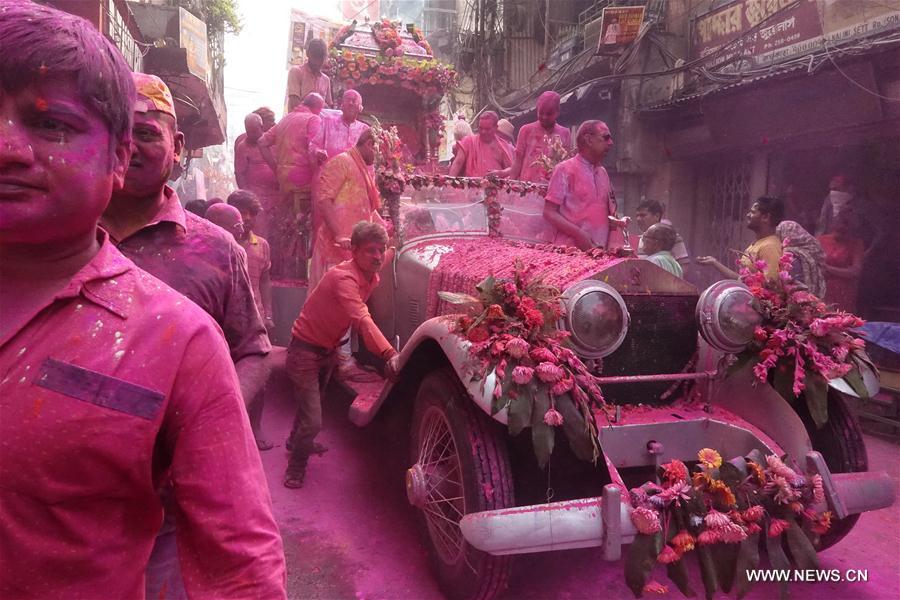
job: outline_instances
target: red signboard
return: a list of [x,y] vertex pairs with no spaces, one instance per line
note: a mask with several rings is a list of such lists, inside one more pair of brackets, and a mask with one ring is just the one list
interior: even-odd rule
[[822,31],[821,23],[816,0],[739,0],[697,18],[693,23],[692,34],[691,57],[696,58],[712,55],[709,65],[717,65],[743,58],[755,64],[782,60],[789,57],[806,53],[820,46]]

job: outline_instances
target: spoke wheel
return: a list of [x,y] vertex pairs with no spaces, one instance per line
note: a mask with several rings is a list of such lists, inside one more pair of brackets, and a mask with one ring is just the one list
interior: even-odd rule
[[459,526],[460,519],[468,513],[514,506],[511,474],[503,429],[476,407],[460,384],[454,372],[447,369],[430,373],[421,384],[416,400],[411,437],[411,466],[406,475],[407,492],[410,503],[418,510],[435,572],[443,592],[451,599],[486,600],[493,598],[505,588],[509,577],[510,557],[490,555],[473,548],[465,541]]
[[[808,432],[813,448],[821,453],[831,473],[846,473],[868,471],[867,453],[861,429],[857,419],[851,412],[847,403],[843,396],[832,388],[828,390],[828,420],[821,429],[817,429],[809,414],[804,401],[798,402],[798,413]],[[858,520],[860,515],[856,514],[840,520],[833,520],[829,531],[820,537],[817,550],[821,551],[835,544],[849,533]]]

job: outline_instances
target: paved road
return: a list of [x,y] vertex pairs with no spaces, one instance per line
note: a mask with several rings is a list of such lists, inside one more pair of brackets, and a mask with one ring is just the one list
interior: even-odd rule
[[[378,422],[366,429],[355,428],[346,418],[347,398],[331,398],[325,411],[324,431],[319,438],[331,448],[324,456],[311,459],[306,488],[291,491],[280,484],[286,460],[283,444],[293,418],[286,394],[276,393],[266,410],[263,427],[278,447],[263,454],[276,514],[284,538],[288,567],[288,589],[290,598],[309,600],[366,599],[395,599],[428,600],[443,598],[428,570],[427,557],[405,495],[403,475],[406,464],[406,433],[399,423]],[[820,555],[821,569],[868,569],[868,583],[845,583],[791,584],[791,597],[795,600],[870,599],[900,599],[900,505],[864,515],[848,537]],[[602,562],[597,548],[519,556],[506,599],[527,600],[628,599],[633,597],[624,584],[622,564]],[[871,467],[890,471],[900,491],[900,447],[870,436],[867,440]],[[777,598],[778,592],[774,584],[756,584],[748,598]],[[681,594],[672,586],[667,598],[681,598]],[[659,572],[658,581],[666,583],[664,572]],[[693,588],[702,591],[698,576]]]

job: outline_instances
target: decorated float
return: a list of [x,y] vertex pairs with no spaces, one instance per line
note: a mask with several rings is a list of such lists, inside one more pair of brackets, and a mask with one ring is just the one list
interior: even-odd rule
[[403,162],[416,165],[432,165],[436,163],[444,126],[439,109],[442,98],[456,84],[457,76],[453,66],[434,59],[430,46],[419,29],[411,24],[402,29],[398,23],[386,19],[366,24],[352,23],[340,29],[332,41],[330,53],[330,73],[336,97],[344,90],[355,89],[363,96],[364,119],[378,122],[385,130],[394,127],[404,147]]

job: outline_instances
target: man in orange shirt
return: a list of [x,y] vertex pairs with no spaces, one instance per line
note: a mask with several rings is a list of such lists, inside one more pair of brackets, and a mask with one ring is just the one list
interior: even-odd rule
[[320,376],[336,366],[338,359],[338,348],[351,325],[358,332],[368,350],[386,361],[385,372],[389,378],[395,378],[399,364],[399,355],[376,326],[365,303],[379,281],[378,273],[385,259],[388,237],[382,224],[361,221],[353,229],[350,242],[352,259],[341,263],[326,273],[307,299],[292,329],[292,340],[287,353],[286,370],[294,385],[297,410],[289,442],[290,457],[283,483],[288,488],[302,488],[310,454],[324,450],[313,442],[321,427],[321,391]]

